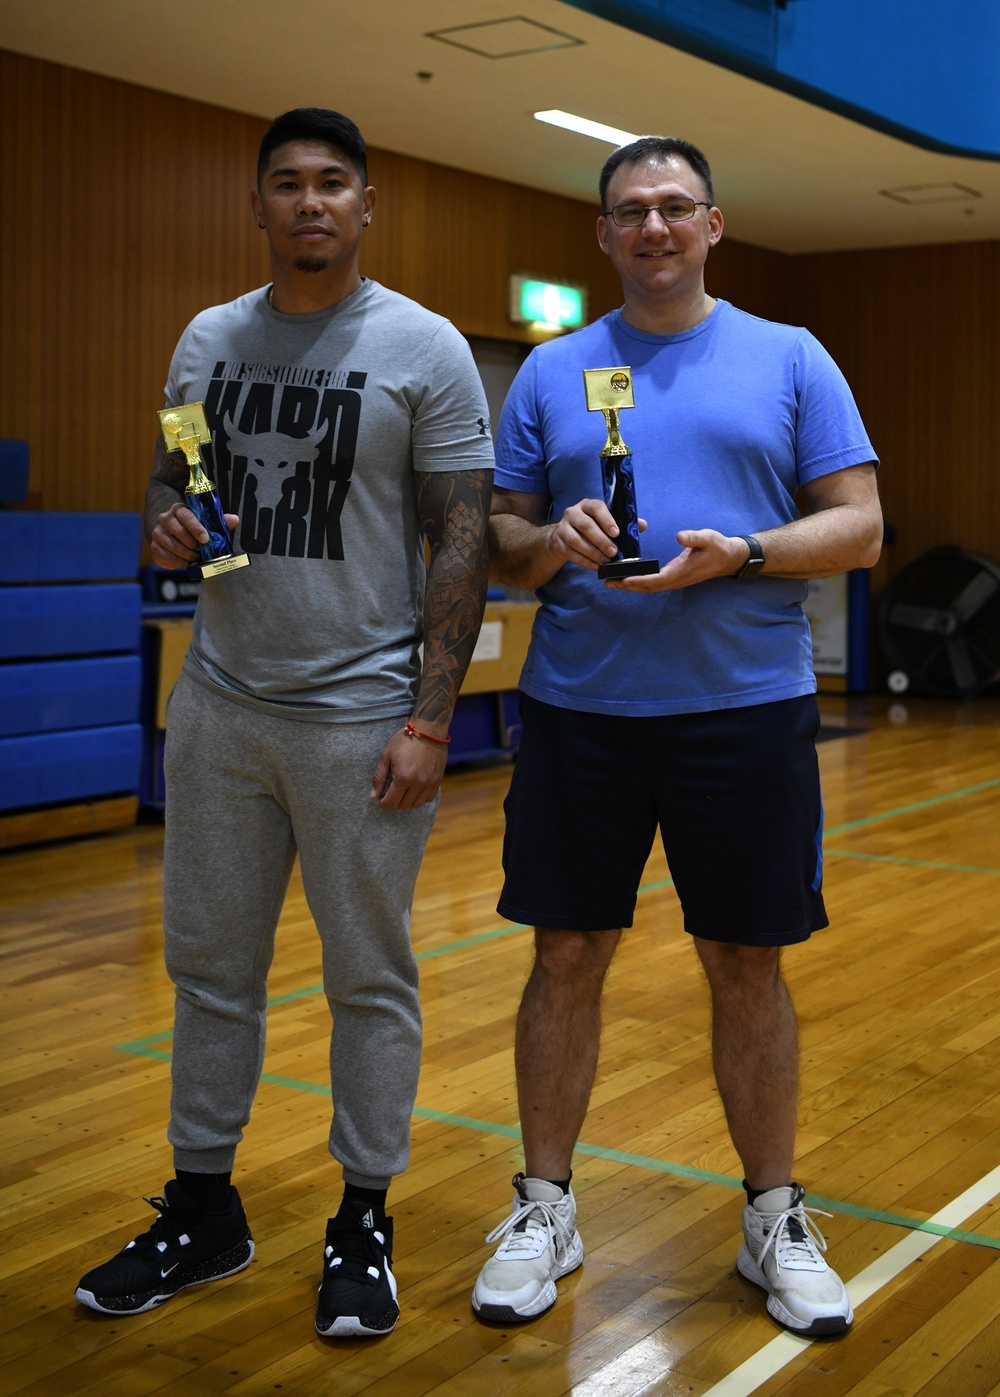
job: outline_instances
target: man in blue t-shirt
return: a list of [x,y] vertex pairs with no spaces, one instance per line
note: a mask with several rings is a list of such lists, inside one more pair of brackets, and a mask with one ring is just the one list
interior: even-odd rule
[[[508,801],[501,914],[535,927],[536,956],[517,1019],[516,1063],[527,1176],[517,1175],[511,1213],[487,1240],[503,1240],[477,1280],[472,1305],[481,1318],[507,1323],[530,1320],[555,1303],[555,1282],[584,1258],[570,1183],[572,1152],[582,1126],[597,1064],[602,983],[623,928],[631,926],[638,884],[657,829],[712,996],[713,1065],[747,1193],[738,1270],[768,1293],[767,1310],[784,1326],[805,1336],[846,1332],[854,1313],[792,1175],[798,1072],[797,1022],[780,969],[780,949],[827,925],[821,890],[821,800],[814,740],[818,724],[808,625],[801,608],[807,580],[875,564],[882,540],[874,455],[850,392],[834,362],[807,331],[756,319],[705,293],[704,262],[724,231],[706,159],[693,145],[672,138],[647,137],[614,152],[601,172],[598,241],[622,279],[625,306],[578,333],[536,349],[517,376],[500,421],[491,532],[493,574],[508,585],[536,590],[541,603],[522,679],[524,734]],[[620,433],[631,450],[644,556],[661,563],[654,574],[602,581],[597,568],[618,556],[619,530],[604,494],[599,456],[605,424],[587,410],[582,370],[616,367],[630,371],[636,409],[620,414]],[[800,489],[809,509],[801,516],[794,498]]]

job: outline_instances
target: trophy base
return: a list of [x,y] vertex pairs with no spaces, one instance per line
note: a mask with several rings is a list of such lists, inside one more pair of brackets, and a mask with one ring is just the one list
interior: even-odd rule
[[623,558],[599,565],[597,572],[598,579],[604,580],[656,574],[661,570],[658,560],[642,558]]
[[196,566],[202,577],[206,579],[225,574],[250,565],[250,557],[246,554],[221,557]]

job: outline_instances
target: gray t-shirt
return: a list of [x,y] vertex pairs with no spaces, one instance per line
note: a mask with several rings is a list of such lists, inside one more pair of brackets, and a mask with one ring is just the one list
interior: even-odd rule
[[239,699],[303,718],[342,722],[408,714],[418,680],[425,576],[424,543],[416,512],[414,472],[492,468],[493,456],[485,396],[468,346],[449,321],[368,279],[350,297],[327,311],[293,316],[274,311],[263,288],[199,314],[184,331],[175,351],[165,392],[168,406],[203,401],[213,439],[207,462],[226,510],[240,515],[235,544],[251,556],[251,566],[203,582],[186,667],[191,677]]

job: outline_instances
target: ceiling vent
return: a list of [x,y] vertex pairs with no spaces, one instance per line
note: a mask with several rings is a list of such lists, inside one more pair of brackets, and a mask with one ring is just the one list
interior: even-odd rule
[[430,32],[426,36],[490,59],[506,58],[546,52],[583,45],[583,40],[521,16],[448,28]]
[[918,205],[951,202],[966,202],[970,199],[978,199],[983,197],[982,193],[969,187],[954,183],[943,183],[897,187],[893,189],[884,189],[879,191],[883,196],[908,205]]

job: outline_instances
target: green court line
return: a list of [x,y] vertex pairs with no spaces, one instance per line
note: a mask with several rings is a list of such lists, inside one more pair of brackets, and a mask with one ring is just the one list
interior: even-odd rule
[[[518,932],[532,930],[527,924],[510,924],[479,934],[416,953],[415,958],[418,962],[441,956],[448,953],[494,940]],[[645,893],[674,885],[670,877],[643,884],[638,890],[639,895]],[[283,1002],[275,999],[272,1003]],[[316,989],[321,990],[321,985]],[[314,991],[303,991],[309,993]]]
[[[1000,777],[993,780],[951,792],[920,802],[847,823],[825,831],[824,840],[865,826],[901,816],[1000,786]],[[523,924],[512,924],[416,953],[415,959],[420,962],[531,928]],[[824,854],[839,857],[866,858],[874,861],[898,863],[904,865],[937,868],[949,871],[974,872],[1000,876],[1000,870],[970,866],[954,865],[828,849],[824,846]],[[668,877],[641,885],[638,891],[639,895],[673,886],[673,879]],[[274,1004],[322,991],[321,985],[270,1000]]]
[[[939,1236],[1000,1250],[1000,1238],[955,1229],[897,1214],[806,1193],[807,1204],[840,1214],[931,1233]],[[576,1152],[609,1161],[742,1191],[742,1180],[735,1177],[638,1154],[617,1150],[580,1141],[575,1146]],[[522,1138],[519,1129],[415,1106],[413,1116],[516,1139]]]
[[423,951],[415,953],[415,958],[418,962],[437,957],[458,950],[488,942],[515,933],[530,929],[524,924],[510,924]]
[[830,837],[845,833],[890,819],[916,812],[1000,786],[1000,777],[974,786],[964,788],[906,806],[843,824],[826,831],[825,836]]
[[323,984],[319,983],[299,990],[268,998],[268,1007],[275,1005],[286,1003],[323,993]]
[[[526,924],[509,924],[481,933],[415,953],[415,960],[419,962],[439,957],[452,952],[475,946],[517,933],[532,929]],[[317,984],[306,988],[270,998],[268,1002],[270,1007],[324,992],[322,984]],[[669,877],[642,885],[638,890],[639,895],[673,885],[673,880]]]
[[159,1057],[167,1061],[171,1061],[171,1054],[151,1051],[153,1045],[169,1040],[173,1035],[173,1030],[169,1030],[116,1046],[115,1050],[142,1056]]
[[824,849],[824,855],[830,857],[840,857],[852,859],[904,865],[946,871],[953,871],[984,874],[992,876],[1000,876],[1000,869],[978,866],[962,865],[894,856],[881,855],[834,849]]
[[[172,1062],[172,1052],[144,1046],[141,1040],[133,1043],[118,1045],[114,1050],[167,1063]],[[160,1035],[167,1038],[172,1035]]]
[[[838,1214],[929,1233],[948,1239],[1000,1250],[1000,1238],[947,1227],[901,1215],[807,1193],[807,1204]],[[643,1155],[579,1141],[575,1147],[577,1153],[629,1166],[740,1191],[743,1182],[732,1176]],[[415,1105],[412,1115],[416,1118],[513,1140],[522,1139],[520,1128]],[[266,1072],[261,1075],[260,1082],[331,1099],[331,1087],[325,1085]],[[170,1061],[170,1053],[147,1045],[171,1035],[162,1033],[151,1038],[120,1045],[117,1050],[159,1061]]]
[[[843,1202],[809,1194],[808,1201],[831,1212],[930,1233],[946,1238],[1000,1250],[1000,1239]],[[576,1152],[611,1161],[739,1190],[742,1186],[740,1179],[650,1157],[578,1142]],[[1000,786],[999,778],[831,828],[825,832],[825,839]],[[415,1106],[413,1116],[513,1139],[521,1139],[520,1129]],[[421,961],[528,930],[525,924],[510,924],[417,953],[414,959]],[[904,858],[824,849],[829,856],[853,858],[954,871],[1000,875],[1000,870],[973,866],[952,865]],[[169,1064],[173,1054],[155,1046],[172,1038],[170,1030],[118,1045],[115,1050]],[[330,1098],[330,1087],[264,1072],[261,1082]],[[323,993],[323,986],[318,984],[271,998],[268,1005],[278,1005]],[[673,885],[670,877],[641,885],[639,894]]]

